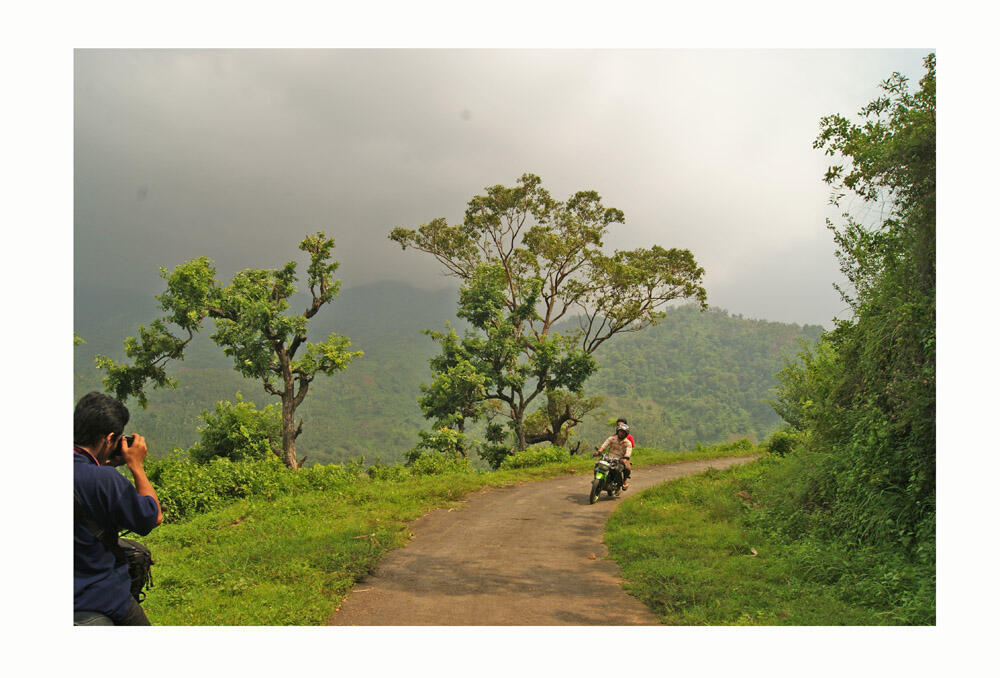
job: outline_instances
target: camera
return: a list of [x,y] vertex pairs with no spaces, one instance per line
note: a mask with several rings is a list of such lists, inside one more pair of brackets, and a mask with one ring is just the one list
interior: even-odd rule
[[[112,466],[119,466],[125,464],[125,459],[119,446],[115,453],[108,458],[107,465]],[[135,434],[123,436],[127,446],[131,447],[135,441]]]

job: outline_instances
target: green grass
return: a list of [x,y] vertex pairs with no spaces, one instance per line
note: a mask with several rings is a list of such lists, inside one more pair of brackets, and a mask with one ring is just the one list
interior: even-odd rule
[[934,570],[911,564],[897,553],[848,547],[841,543],[800,536],[793,540],[767,529],[766,505],[762,501],[769,471],[780,462],[767,459],[721,472],[713,470],[656,487],[628,499],[608,520],[605,538],[612,558],[621,566],[626,590],[648,604],[666,625],[861,625],[934,623]]
[[[409,522],[434,508],[455,506],[468,493],[487,486],[500,486],[591,470],[593,459],[576,457],[567,462],[496,472],[476,472],[406,478],[400,481],[372,480],[366,476],[333,490],[297,491],[271,499],[247,498],[177,522],[162,525],[141,540],[151,548],[155,562],[153,569],[154,584],[142,606],[155,625],[318,625],[328,620],[353,584],[370,572],[387,551],[405,544],[410,537]],[[687,453],[669,453],[639,447],[635,454],[635,466],[748,454],[744,449],[723,450],[707,448]]]

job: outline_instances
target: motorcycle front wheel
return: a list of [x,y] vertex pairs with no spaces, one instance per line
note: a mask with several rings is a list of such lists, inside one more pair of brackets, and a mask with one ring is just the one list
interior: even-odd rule
[[589,496],[589,503],[592,504],[596,502],[601,490],[600,487],[600,481],[595,478],[592,482],[591,490]]

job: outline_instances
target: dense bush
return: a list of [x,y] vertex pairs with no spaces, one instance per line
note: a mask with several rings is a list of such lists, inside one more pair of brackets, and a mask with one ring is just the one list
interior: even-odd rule
[[366,471],[368,476],[373,480],[377,480],[395,482],[405,480],[412,476],[409,468],[401,464],[386,465],[377,463],[370,466]]
[[413,475],[438,475],[456,473],[466,473],[472,471],[472,467],[467,458],[435,451],[426,451],[411,460],[409,468]]
[[331,490],[357,480],[362,471],[360,462],[354,462],[344,465],[318,465],[296,471],[289,470],[277,457],[270,455],[262,459],[234,461],[224,458],[217,458],[205,463],[192,462],[181,450],[175,450],[172,454],[160,459],[148,459],[146,465],[147,475],[157,492],[166,521],[174,522],[198,513],[209,511],[237,499],[255,497],[269,500],[297,490]]
[[912,550],[900,549],[898,542],[892,541],[871,545],[857,544],[829,514],[829,508],[837,502],[839,472],[851,463],[843,457],[811,448],[806,444],[793,448],[785,458],[776,457],[762,461],[756,473],[745,472],[742,487],[753,498],[754,510],[744,513],[743,520],[748,527],[776,537],[789,548],[786,556],[800,578],[832,587],[842,599],[876,609],[892,610],[888,622],[905,624],[934,624],[935,612],[935,563],[933,534],[926,538]]
[[772,434],[764,444],[764,447],[772,454],[780,457],[784,457],[793,449],[797,442],[797,437],[794,432],[787,430],[779,430]]
[[197,428],[201,438],[188,450],[192,459],[199,462],[207,462],[216,458],[224,458],[234,461],[249,459],[262,459],[277,452],[280,448],[281,430],[281,414],[276,404],[267,405],[263,410],[257,408],[253,402],[246,402],[238,391],[235,402],[221,401],[216,404],[214,415],[206,409],[201,415],[204,425]]
[[442,427],[429,432],[423,430],[418,433],[420,440],[416,446],[405,454],[407,462],[411,464],[420,457],[429,452],[436,452],[449,457],[465,457],[469,443],[464,433],[447,427]]
[[571,457],[568,451],[562,447],[552,446],[547,446],[536,448],[530,448],[505,457],[498,467],[502,470],[539,466],[551,463],[569,462]]

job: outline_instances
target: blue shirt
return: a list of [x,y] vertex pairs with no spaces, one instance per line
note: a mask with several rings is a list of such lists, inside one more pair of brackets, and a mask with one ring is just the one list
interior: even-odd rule
[[[113,467],[102,466],[85,450],[74,448],[74,493],[96,522],[114,533],[126,529],[141,535],[148,534],[156,525],[158,510],[156,502],[152,497],[140,495],[129,481]],[[116,621],[121,619],[129,609],[130,585],[127,564],[117,563],[112,552],[93,535],[82,522],[74,519],[74,611],[94,611],[107,615]]]

